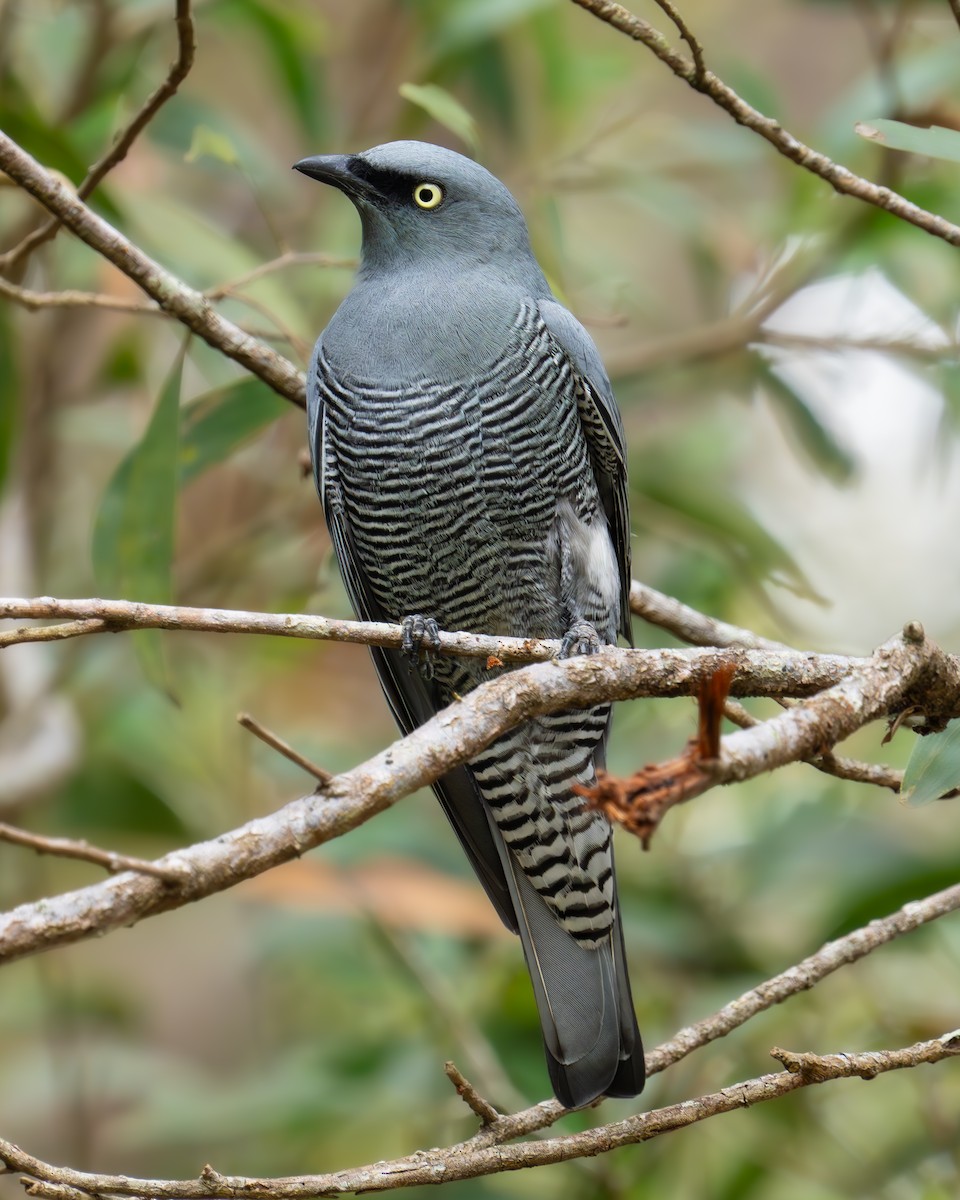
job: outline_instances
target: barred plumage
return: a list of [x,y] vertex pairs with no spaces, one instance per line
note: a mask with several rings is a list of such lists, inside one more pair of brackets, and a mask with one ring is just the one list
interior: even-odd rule
[[[469,159],[417,143],[395,143],[352,158],[306,159],[299,169],[342,188],[359,208],[365,229],[359,280],[318,342],[307,384],[316,478],[348,591],[361,617],[398,622],[420,613],[448,629],[611,643],[628,628],[629,554],[622,428],[596,349],[573,317],[554,301],[529,249],[522,217],[506,189]],[[582,1105],[601,1093],[633,1095],[643,1087],[643,1057],[630,995],[616,897],[610,827],[572,788],[593,782],[610,722],[606,705],[534,718],[496,740],[469,764],[438,781],[435,790],[503,921],[521,935],[542,1022],[552,1082],[564,1104]],[[395,652],[372,652],[388,700],[401,727],[408,730],[491,674],[483,661],[439,658],[429,679]],[[440,188],[443,202],[428,214],[415,211],[418,179]]]

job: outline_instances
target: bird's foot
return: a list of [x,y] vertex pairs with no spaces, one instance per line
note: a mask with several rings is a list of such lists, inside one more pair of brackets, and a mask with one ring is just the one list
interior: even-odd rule
[[585,621],[576,621],[562,638],[559,658],[564,659],[575,656],[595,654],[601,648],[603,642],[594,626]]
[[413,663],[419,665],[425,677],[429,680],[433,675],[433,659],[440,647],[439,628],[435,619],[418,614],[405,616],[401,622],[402,632],[402,651]]

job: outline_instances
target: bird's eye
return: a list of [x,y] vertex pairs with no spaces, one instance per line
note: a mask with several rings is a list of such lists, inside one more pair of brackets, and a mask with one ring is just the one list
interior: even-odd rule
[[413,190],[413,198],[416,205],[425,210],[434,210],[443,202],[444,194],[440,186],[434,183],[426,182],[419,182]]

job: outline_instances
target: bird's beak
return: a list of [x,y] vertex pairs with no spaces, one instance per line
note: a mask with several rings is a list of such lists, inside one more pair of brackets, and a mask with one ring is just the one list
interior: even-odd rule
[[364,180],[357,177],[350,168],[351,157],[346,155],[329,155],[304,158],[293,165],[293,169],[321,182],[334,186],[354,199],[372,198],[375,194],[375,189]]

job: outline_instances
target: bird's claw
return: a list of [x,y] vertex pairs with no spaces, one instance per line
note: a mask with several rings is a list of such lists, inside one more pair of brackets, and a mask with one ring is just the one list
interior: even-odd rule
[[601,648],[603,642],[594,626],[585,621],[576,621],[562,638],[559,658],[564,659],[575,656],[595,654]]
[[440,648],[439,627],[435,619],[417,613],[403,618],[401,623],[402,631],[402,652],[414,663],[420,665],[426,678],[431,678],[433,674],[433,658]]

